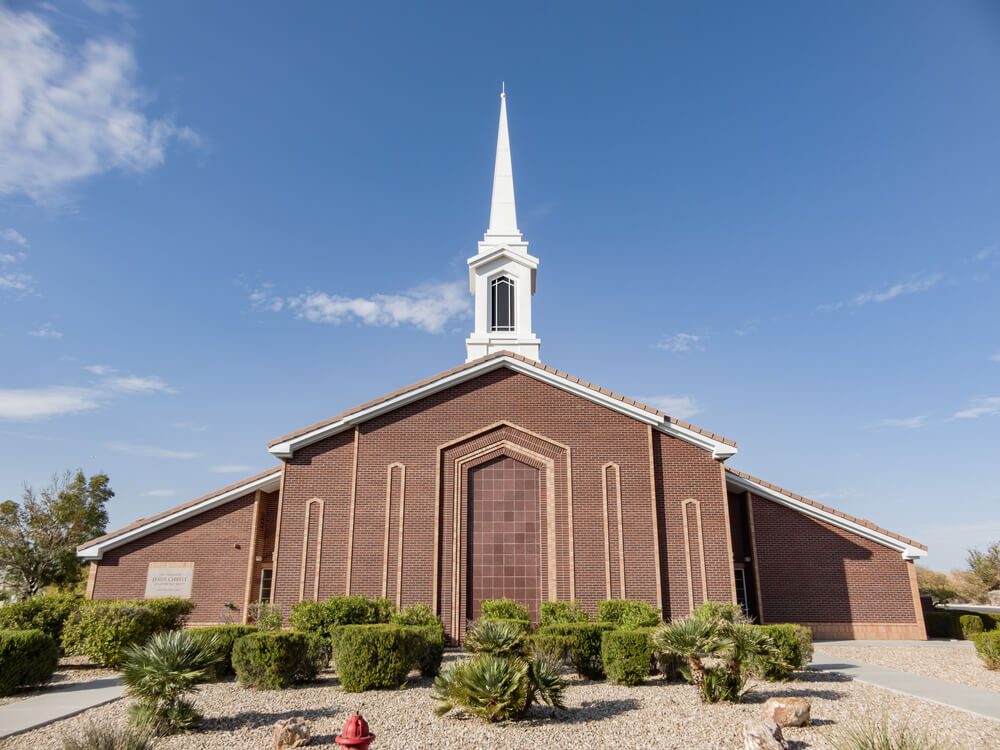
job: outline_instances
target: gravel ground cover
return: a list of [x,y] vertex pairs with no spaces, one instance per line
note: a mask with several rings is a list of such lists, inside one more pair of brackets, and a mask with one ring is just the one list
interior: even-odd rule
[[[609,683],[574,680],[566,694],[570,711],[552,716],[547,708],[534,707],[525,722],[491,726],[458,714],[434,717],[430,680],[415,681],[403,690],[356,694],[342,693],[332,675],[317,684],[284,691],[246,691],[231,682],[204,686],[195,699],[206,720],[200,732],[166,738],[157,745],[164,750],[264,750],[270,747],[271,728],[277,719],[301,714],[309,721],[314,738],[311,746],[331,748],[347,716],[357,709],[365,715],[377,737],[372,750],[411,750],[421,748],[516,750],[538,746],[555,750],[585,748],[736,750],[742,747],[742,722],[759,714],[762,702],[772,695],[799,695],[812,700],[814,726],[785,731],[793,749],[831,750],[827,736],[854,720],[890,718],[892,722],[906,722],[946,741],[946,746],[974,750],[1000,747],[1000,724],[850,680],[838,674],[807,672],[788,684],[762,683],[743,705],[703,705],[692,687],[652,679],[640,687],[628,688]],[[124,725],[127,721],[127,698],[30,733],[0,741],[0,750],[37,750],[60,747],[61,738],[91,722],[103,725]]]
[[815,652],[939,679],[968,686],[1000,692],[1000,672],[988,670],[976,654],[972,643],[965,641],[937,641],[916,645],[858,645],[815,643]]
[[87,666],[80,666],[69,664],[65,664],[61,661],[58,669],[53,675],[51,682],[41,687],[18,691],[8,697],[0,697],[0,706],[20,701],[38,695],[47,690],[57,687],[98,679],[116,676],[117,672],[112,670]]

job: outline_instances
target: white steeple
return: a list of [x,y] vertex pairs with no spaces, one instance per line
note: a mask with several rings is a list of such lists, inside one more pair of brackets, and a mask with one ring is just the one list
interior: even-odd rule
[[533,332],[531,318],[531,299],[535,290],[535,277],[539,260],[528,254],[527,247],[517,226],[505,90],[502,90],[493,186],[489,226],[482,241],[478,242],[478,252],[468,260],[470,279],[470,291],[475,297],[475,329],[467,340],[467,361],[501,350],[511,351],[538,360],[540,341]]

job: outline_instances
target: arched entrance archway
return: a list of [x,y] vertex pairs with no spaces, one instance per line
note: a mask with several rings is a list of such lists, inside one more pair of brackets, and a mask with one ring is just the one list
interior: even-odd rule
[[533,622],[537,622],[542,591],[540,568],[541,553],[540,474],[539,469],[505,455],[468,469],[468,492],[467,587],[466,620],[472,622],[479,618],[481,601],[489,599],[508,598],[523,604],[528,610]]

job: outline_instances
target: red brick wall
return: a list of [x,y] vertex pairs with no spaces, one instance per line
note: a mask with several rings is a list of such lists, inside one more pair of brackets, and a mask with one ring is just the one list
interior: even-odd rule
[[[358,432],[357,491],[351,583],[352,593],[381,594],[383,577],[387,467],[396,461],[406,466],[403,604],[432,603],[435,516],[442,515],[439,603],[443,619],[449,620],[451,569],[450,497],[442,490],[450,467],[438,464],[438,447],[504,421],[568,448],[555,457],[559,598],[568,597],[568,487],[563,487],[566,464],[571,464],[576,598],[592,611],[606,594],[601,467],[609,461],[620,465],[628,597],[657,602],[654,563],[649,428],[642,423],[524,375],[501,368],[362,424]],[[348,430],[297,452],[286,466],[277,566],[276,600],[286,611],[298,600],[305,502],[314,496],[325,501],[320,599],[344,592],[355,434]],[[678,519],[677,501],[692,495],[701,499],[711,595],[732,599],[719,466],[707,452],[666,436],[655,436],[660,472],[657,482],[671,489],[666,507]],[[398,520],[393,502],[390,562],[394,568]],[[661,526],[660,537],[671,536]]]
[[193,562],[192,597],[195,607],[189,619],[191,623],[212,623],[222,621],[226,603],[234,603],[239,608],[231,613],[232,621],[239,621],[242,616],[254,503],[253,493],[106,552],[98,565],[93,592],[94,599],[127,598],[142,599],[144,595],[149,562]]
[[899,552],[809,517],[754,494],[752,504],[764,622],[838,623],[915,623],[916,617],[907,564]]
[[[669,596],[665,604],[666,615],[671,618],[682,617],[690,613],[690,599],[696,606],[705,600],[703,578],[707,581],[708,599],[715,601],[733,601],[733,566],[728,544],[729,534],[726,503],[720,466],[707,451],[654,430],[654,451],[659,512],[663,522],[660,550],[661,564],[665,569],[664,586]],[[686,500],[696,500],[701,513],[702,533],[699,539],[697,529],[697,513],[692,504],[684,505]],[[688,514],[688,555],[684,540],[684,507]],[[700,548],[703,541],[705,564],[702,574]],[[692,572],[689,590],[688,556]]]

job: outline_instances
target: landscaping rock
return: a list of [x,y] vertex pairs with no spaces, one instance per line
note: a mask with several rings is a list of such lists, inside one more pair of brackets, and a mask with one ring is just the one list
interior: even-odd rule
[[310,733],[308,725],[303,717],[294,717],[290,719],[278,720],[275,725],[273,735],[274,750],[285,750],[304,746],[310,744]]
[[788,750],[788,746],[783,737],[781,728],[772,721],[767,720],[763,721],[747,721],[744,727],[744,750]]
[[765,721],[772,721],[780,727],[798,727],[807,726],[810,722],[811,703],[806,699],[795,697],[773,697],[768,699],[764,705],[760,718]]

